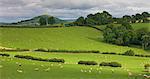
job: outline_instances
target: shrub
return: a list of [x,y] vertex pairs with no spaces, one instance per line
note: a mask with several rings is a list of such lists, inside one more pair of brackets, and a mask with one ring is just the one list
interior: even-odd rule
[[16,55],[13,57],[19,58],[31,60],[42,61],[49,62],[53,62],[64,63],[66,61],[63,59],[56,59],[58,58],[46,59],[40,58],[29,56],[17,55]]
[[0,56],[4,56],[9,57],[11,55],[7,54],[4,54],[0,53]]
[[66,61],[64,59],[60,59],[55,58],[51,59],[48,59],[49,62],[57,62],[64,63]]
[[111,62],[109,63],[111,67],[121,67],[121,64],[117,62]]
[[104,52],[101,54],[114,54],[114,55],[118,53],[112,52]]
[[48,49],[43,48],[39,48],[34,50],[35,51],[46,52],[48,52]]
[[79,61],[78,64],[89,65],[96,65],[98,64],[94,61]]
[[100,66],[104,66],[117,67],[122,67],[120,63],[116,62],[103,62],[98,65]]
[[144,65],[145,69],[146,69],[150,68],[150,64],[146,64]]
[[99,64],[101,65],[99,66],[109,66],[109,63],[107,62],[103,62]]
[[66,50],[54,49],[47,49],[39,48],[33,51],[37,51],[48,52],[59,52],[72,53],[99,53],[99,51],[93,50]]
[[134,56],[135,55],[134,51],[130,50],[127,51],[123,54],[129,56]]

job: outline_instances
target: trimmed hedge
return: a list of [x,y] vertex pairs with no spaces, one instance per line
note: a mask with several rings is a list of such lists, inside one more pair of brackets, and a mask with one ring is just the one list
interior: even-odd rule
[[3,48],[5,49],[0,49],[1,52],[6,52],[4,51],[8,52],[6,51],[10,52],[8,51],[16,52],[29,51],[31,50],[27,49],[22,49],[18,48],[12,49],[7,49]]
[[72,53],[99,53],[99,51],[91,50],[61,50],[53,49],[49,49],[37,48],[39,49],[35,49],[34,51],[47,52],[59,52]]
[[93,61],[79,61],[78,64],[87,65],[97,65],[97,62]]
[[98,65],[100,66],[104,66],[117,67],[122,67],[122,65],[120,63],[116,62],[103,62]]
[[16,55],[13,57],[19,58],[31,60],[43,61],[48,62],[53,62],[64,63],[66,61],[63,59],[56,59],[58,58],[46,59],[40,58],[29,56],[17,55]]
[[4,54],[0,53],[0,57],[1,56],[9,57],[11,55],[7,54]]
[[104,52],[101,54],[112,54],[116,55],[118,53],[112,52]]

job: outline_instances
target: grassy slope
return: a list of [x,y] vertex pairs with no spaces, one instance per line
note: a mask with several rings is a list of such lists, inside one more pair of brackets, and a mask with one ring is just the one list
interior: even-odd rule
[[142,53],[146,54],[146,51],[145,51],[141,49],[128,47],[122,46],[113,45],[109,44],[103,42],[103,37],[101,32],[96,30],[92,28],[86,27],[67,27],[65,28],[21,28],[23,29],[17,28],[0,28],[1,36],[0,34],[1,39],[0,40],[1,44],[0,46],[18,48],[33,48],[31,49],[38,48],[45,48],[58,49],[75,50],[98,50],[102,52],[116,52],[121,53],[126,51],[130,49],[131,49],[138,53]]
[[[32,61],[20,59],[12,58],[14,60],[10,60],[10,58],[2,57],[0,57],[1,64],[3,67],[4,68],[0,68],[0,72],[4,72],[2,73],[1,74],[1,79],[42,79],[40,78],[45,79],[111,79],[127,79],[128,77],[128,73],[126,69],[127,69],[134,74],[134,76],[139,74],[143,74],[143,64],[150,62],[150,59],[146,58],[135,57],[123,56],[108,55],[94,54],[85,54],[83,53],[79,54],[75,54],[53,53],[46,53],[42,52],[36,53],[31,53],[26,52],[22,53],[18,52],[19,53],[14,52],[8,53],[11,54],[11,57],[16,54],[33,55],[31,56],[46,58],[52,58],[56,57],[59,58],[63,58],[67,61],[66,62],[65,64],[62,64],[63,68],[59,68],[61,67],[57,64],[56,63],[48,63],[44,62]],[[117,61],[124,65],[123,66],[122,68],[112,68],[108,67],[90,66],[84,66],[75,64],[80,60],[93,60],[98,62],[107,61]],[[89,69],[92,68],[92,73],[86,72],[81,72],[81,69],[85,71],[85,70],[87,71],[91,70]],[[23,70],[23,73],[19,73],[15,70],[19,69]],[[15,63],[18,62],[22,63],[22,67],[20,67]],[[51,69],[47,72],[45,71],[43,71],[49,67]],[[35,68],[39,68],[39,71],[34,71]],[[113,74],[111,70],[115,70]],[[41,67],[41,65],[44,65],[44,67]],[[51,64],[55,65],[53,66],[51,66]],[[35,65],[33,64],[34,62],[35,64]],[[101,73],[98,72],[101,71]],[[99,69],[102,68],[101,70]],[[140,79],[142,78],[137,78]]]

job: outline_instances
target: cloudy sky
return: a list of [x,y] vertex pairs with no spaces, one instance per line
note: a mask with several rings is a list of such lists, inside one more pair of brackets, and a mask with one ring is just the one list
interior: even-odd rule
[[150,7],[149,0],[0,0],[0,22],[14,22],[23,19],[27,19],[38,15],[47,14],[58,17],[64,19],[71,19],[76,18],[80,16],[85,16],[90,13],[94,13],[103,11],[104,10],[109,11],[112,15],[116,17],[120,17],[124,15],[131,15],[136,13],[140,13],[144,11],[150,12]]

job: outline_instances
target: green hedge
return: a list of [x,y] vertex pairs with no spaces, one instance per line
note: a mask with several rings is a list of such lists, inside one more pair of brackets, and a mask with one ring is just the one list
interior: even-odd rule
[[11,55],[7,54],[4,54],[0,53],[0,57],[1,56],[9,57]]
[[19,52],[26,51],[30,51],[30,49],[22,49],[18,48],[15,48],[11,49],[0,49],[1,52],[6,52],[4,51],[8,52],[10,51],[13,52]]
[[34,51],[47,52],[59,52],[72,53],[99,53],[99,51],[93,50],[63,50],[51,49],[37,48],[39,49],[35,49]]
[[43,61],[48,62],[53,62],[64,63],[66,61],[63,59],[56,59],[58,58],[46,59],[40,58],[29,56],[17,55],[16,55],[13,57],[19,58],[31,60]]
[[117,67],[122,67],[122,65],[120,63],[116,62],[103,62],[98,65],[100,66],[104,66]]
[[87,65],[97,65],[97,62],[93,61],[79,61],[78,64]]

